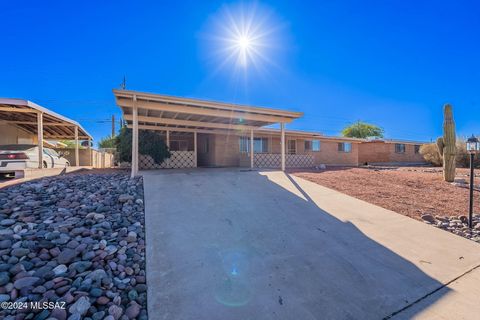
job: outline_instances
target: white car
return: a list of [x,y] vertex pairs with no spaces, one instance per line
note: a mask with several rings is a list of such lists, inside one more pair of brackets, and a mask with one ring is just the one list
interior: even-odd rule
[[[0,173],[6,173],[20,171],[29,168],[38,168],[38,146],[30,144],[14,144],[10,145],[6,145],[0,146]],[[70,166],[69,161],[64,158],[64,154],[60,154],[52,149],[43,147],[43,168],[64,168]]]

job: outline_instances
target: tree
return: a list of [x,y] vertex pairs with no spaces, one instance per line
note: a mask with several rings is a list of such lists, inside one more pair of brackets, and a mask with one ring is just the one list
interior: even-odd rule
[[[157,164],[161,164],[163,160],[170,157],[170,153],[162,137],[153,131],[143,130],[139,130],[139,153],[143,155],[150,155]],[[125,127],[123,127],[120,131],[119,135],[115,138],[115,146],[117,150],[120,162],[131,162],[132,150],[132,129]]]
[[115,145],[116,137],[108,136],[101,139],[98,144],[99,146],[99,148],[115,148]]
[[75,142],[76,141],[70,140],[60,140],[60,142],[66,145],[66,148],[74,148],[76,147]]
[[381,128],[375,125],[359,121],[354,124],[348,126],[343,129],[341,133],[345,137],[360,138],[364,139],[370,137],[383,138],[384,130]]

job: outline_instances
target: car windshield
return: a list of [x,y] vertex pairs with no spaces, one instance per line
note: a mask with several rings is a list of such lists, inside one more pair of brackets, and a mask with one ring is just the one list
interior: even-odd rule
[[9,145],[1,145],[0,147],[0,151],[6,151],[4,150],[13,151],[22,151],[34,148],[36,147],[36,145],[26,144],[13,144]]
[[48,149],[45,149],[50,155],[58,157],[59,156],[57,152],[55,150],[47,148]]

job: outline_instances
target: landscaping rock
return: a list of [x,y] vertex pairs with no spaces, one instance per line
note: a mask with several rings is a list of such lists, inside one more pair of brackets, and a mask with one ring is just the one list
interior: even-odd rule
[[52,270],[56,276],[63,274],[66,272],[67,272],[68,268],[67,269],[66,265],[62,264],[60,265],[59,265]]
[[74,314],[78,314],[82,316],[85,314],[90,307],[91,304],[90,303],[88,298],[86,297],[81,297],[68,309],[70,313]]
[[57,258],[58,263],[67,264],[73,261],[77,255],[77,254],[75,251],[75,250],[69,248],[65,248],[59,255]]
[[[472,223],[473,227],[471,230],[468,226],[468,216],[437,216],[433,217],[427,214],[422,216],[422,218],[426,223],[431,224],[437,227],[455,234],[480,243],[480,214],[474,214],[472,218]],[[429,216],[426,220],[423,216]]]
[[37,277],[25,277],[19,279],[14,282],[14,287],[17,289],[21,289],[25,287],[35,286],[34,285],[41,279]]
[[0,195],[0,302],[53,301],[66,301],[66,310],[58,309],[33,311],[0,309],[0,319],[55,319],[60,320],[73,319],[112,320],[146,318],[146,295],[142,287],[137,288],[145,278],[145,250],[142,178],[131,179],[126,172],[103,174],[74,174],[45,178],[32,182],[26,182],[2,189]]
[[431,215],[429,214],[425,214],[420,217],[425,221],[430,223],[434,223],[435,222],[435,218]]

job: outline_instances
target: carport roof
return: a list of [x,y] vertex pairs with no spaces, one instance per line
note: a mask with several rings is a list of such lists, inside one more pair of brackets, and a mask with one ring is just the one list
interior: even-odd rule
[[75,127],[78,127],[78,134],[80,139],[92,139],[91,135],[77,122],[27,100],[10,98],[0,98],[0,120],[13,125],[27,132],[37,134],[37,115],[39,112],[43,113],[43,136],[47,139],[75,139]]
[[196,99],[177,97],[126,90],[112,90],[121,109],[128,126],[131,126],[133,119],[133,106],[137,106],[139,129],[182,131],[198,130],[215,132],[221,130],[249,130],[277,123],[288,123],[302,116],[304,113],[267,108],[262,108]]

